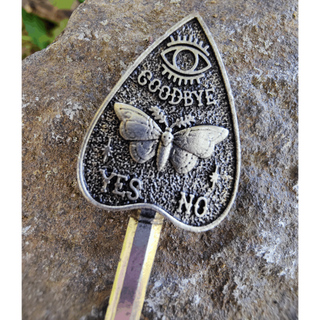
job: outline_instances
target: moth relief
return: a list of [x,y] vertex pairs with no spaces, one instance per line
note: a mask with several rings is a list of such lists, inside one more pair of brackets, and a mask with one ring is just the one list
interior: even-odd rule
[[[103,177],[104,184],[102,188],[102,192],[107,192],[107,188],[113,178],[116,178],[116,182],[114,184],[114,188],[111,192],[116,195],[120,195],[123,199],[126,195],[129,200],[133,201],[139,199],[140,195],[140,191],[142,188],[142,183],[139,179],[135,178],[130,179],[129,177],[125,175],[121,175],[113,172],[108,176],[106,174],[105,170],[101,169],[100,170],[100,171]],[[129,185],[131,191],[126,191],[122,190],[123,186],[126,181],[130,180]]]
[[130,141],[129,149],[132,159],[139,163],[143,163],[156,156],[156,162],[158,171],[163,171],[169,159],[177,172],[185,174],[194,168],[198,162],[198,158],[204,159],[210,157],[213,153],[215,145],[223,140],[227,137],[229,132],[227,129],[210,125],[203,125],[191,127],[172,133],[172,129],[176,126],[180,127],[189,125],[196,120],[190,114],[184,118],[177,119],[170,127],[165,115],[158,107],[151,107],[149,110],[153,112],[153,116],[161,123],[165,123],[166,127],[164,133],[152,118],[142,111],[130,105],[119,103],[114,103],[114,109],[116,114],[120,121],[120,135],[126,140]]
[[152,72],[148,70],[143,70],[138,77],[138,83],[143,86],[148,84],[148,90],[153,93],[159,91],[158,95],[161,100],[165,100],[169,99],[168,103],[174,105],[178,105],[183,99],[184,103],[184,106],[191,106],[196,100],[199,107],[204,105],[203,101],[208,105],[217,105],[218,101],[215,97],[216,93],[214,87],[204,90],[190,91],[183,91],[183,93],[180,89],[173,87],[172,89],[168,86],[162,86],[161,80],[154,78]]

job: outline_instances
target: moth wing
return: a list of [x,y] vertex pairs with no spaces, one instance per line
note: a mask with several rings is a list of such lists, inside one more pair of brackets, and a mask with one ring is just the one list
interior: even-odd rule
[[176,145],[173,144],[172,151],[170,158],[170,161],[177,172],[180,173],[184,174],[188,172],[194,168],[198,161],[198,157],[193,154],[182,149]]
[[137,162],[139,163],[143,163],[147,161],[152,158],[156,154],[156,150],[158,141],[154,140],[149,140],[151,141],[135,141],[130,143],[130,147],[129,148],[131,157]]
[[198,157],[202,158],[206,158],[210,157],[214,150],[214,146],[218,143],[225,139],[228,135],[229,131],[227,129],[215,126],[207,125],[197,126],[179,131],[174,134],[174,138],[173,143],[182,149]]
[[125,104],[121,103],[114,103],[114,109],[117,116],[121,122],[119,130],[122,137],[126,140],[144,141],[149,140],[157,140],[161,137],[162,132],[158,125],[146,114],[142,111],[130,105]]

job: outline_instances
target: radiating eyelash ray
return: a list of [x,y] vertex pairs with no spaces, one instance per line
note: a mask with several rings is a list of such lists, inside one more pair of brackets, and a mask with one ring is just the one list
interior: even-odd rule
[[170,41],[167,45],[169,47],[175,45],[182,44],[186,44],[191,45],[198,48],[199,49],[208,56],[209,56],[209,54],[208,50],[209,46],[208,45],[204,47],[203,46],[203,41],[200,41],[198,44],[198,39],[195,38],[194,41],[192,35],[189,36],[189,40],[187,35],[182,38],[178,34],[177,39],[176,41],[173,36],[170,36],[171,43]]
[[197,80],[197,83],[200,84],[200,78],[204,77],[204,74],[202,74],[195,76],[191,77],[187,77],[179,75],[176,74],[172,71],[164,64],[162,64],[162,66],[164,69],[164,70],[161,75],[166,75],[164,74],[168,73],[168,79],[170,79],[173,75],[173,82],[175,82],[179,77],[178,85],[180,86],[182,81],[184,80],[184,81],[185,86],[188,82],[189,81],[192,86],[194,80]]

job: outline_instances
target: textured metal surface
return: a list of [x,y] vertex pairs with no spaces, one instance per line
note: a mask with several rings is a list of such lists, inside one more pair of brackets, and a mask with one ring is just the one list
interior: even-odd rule
[[172,28],[145,51],[121,79],[101,106],[92,123],[82,146],[78,166],[78,177],[81,189],[89,201],[102,208],[112,210],[139,208],[147,208],[155,210],[167,217],[178,226],[193,231],[205,231],[215,226],[226,216],[234,200],[239,178],[240,150],[238,129],[234,105],[231,91],[221,58],[210,34],[202,19],[195,14],[184,19]]

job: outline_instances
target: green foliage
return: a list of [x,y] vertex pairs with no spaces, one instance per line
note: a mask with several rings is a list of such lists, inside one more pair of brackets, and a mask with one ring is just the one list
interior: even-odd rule
[[29,37],[30,37],[31,42],[41,49],[44,49],[48,44],[52,42],[52,37],[49,37],[46,30],[45,25],[42,19],[41,19],[35,15],[28,13],[22,8],[22,19]]
[[33,43],[31,38],[28,34],[25,27],[24,23],[22,23],[22,59],[39,50],[41,49]]
[[52,30],[52,36],[53,34],[52,40],[53,40],[64,30],[67,25],[69,19],[65,19],[61,21],[60,21],[58,25],[54,28]]
[[[26,12],[26,10],[22,8],[22,59],[35,52],[41,50],[45,48],[56,39],[59,34],[64,30],[68,22],[68,19],[65,19],[57,23],[41,18],[34,14]],[[70,10],[75,2],[83,3],[86,0],[49,0],[50,3],[56,7],[61,10]]]
[[73,5],[74,0],[49,0],[51,4],[58,8],[59,9],[71,9],[72,3]]

